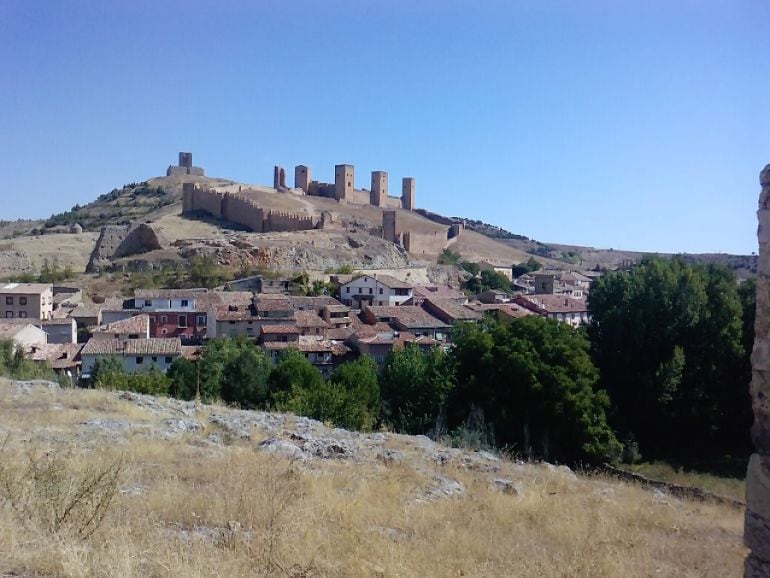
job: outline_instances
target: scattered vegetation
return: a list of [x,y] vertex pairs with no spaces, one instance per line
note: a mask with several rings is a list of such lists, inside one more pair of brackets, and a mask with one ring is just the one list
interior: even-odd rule
[[67,211],[53,215],[45,221],[41,232],[60,227],[69,227],[75,224],[79,224],[86,230],[98,231],[102,226],[110,224],[128,224],[140,217],[152,211],[173,203],[175,198],[167,194],[163,187],[151,187],[145,182],[140,183],[129,183],[120,188],[101,195],[93,202],[85,206],[77,204]]
[[75,275],[71,265],[67,264],[64,268],[61,268],[57,260],[50,261],[46,258],[44,260],[39,273],[30,272],[26,272],[20,275],[11,277],[11,281],[23,283],[50,283],[54,284],[73,279]]
[[458,253],[453,252],[448,248],[444,248],[437,258],[437,263],[440,265],[454,265],[458,263],[461,257]]
[[13,341],[9,340],[0,340],[0,375],[16,379],[24,380],[33,379],[46,379],[56,381],[56,377],[52,369],[44,364],[35,362],[25,357],[23,349],[15,345]]
[[530,257],[525,263],[521,263],[517,265],[512,265],[512,274],[513,278],[517,278],[522,275],[534,272],[539,270],[542,268],[542,264],[533,257]]

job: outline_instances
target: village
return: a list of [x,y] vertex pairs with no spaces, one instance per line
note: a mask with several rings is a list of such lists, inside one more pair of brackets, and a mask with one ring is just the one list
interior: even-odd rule
[[286,349],[296,349],[326,377],[339,365],[359,355],[370,355],[380,366],[391,351],[413,344],[422,348],[451,347],[453,324],[460,322],[480,322],[486,315],[502,322],[534,314],[577,326],[590,321],[586,299],[597,272],[539,271],[513,278],[512,269],[481,263],[483,267],[511,281],[512,290],[490,289],[471,295],[447,285],[407,283],[387,274],[366,273],[330,276],[333,295],[310,296],[298,294],[290,279],[267,279],[260,276],[230,282],[215,289],[136,289],[132,298],[107,298],[101,303],[92,302],[80,288],[40,283],[5,283],[0,286],[0,303],[4,307],[0,324],[0,340],[9,340],[29,359],[49,367],[69,383],[87,385],[94,363],[107,357],[119,357],[126,372],[147,371],[152,366],[165,372],[179,356],[196,361],[206,340],[227,337],[243,337],[254,341],[275,362]]

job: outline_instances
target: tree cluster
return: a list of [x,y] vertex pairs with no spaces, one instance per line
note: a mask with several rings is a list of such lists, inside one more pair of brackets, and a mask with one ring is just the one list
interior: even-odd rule
[[629,446],[635,442],[645,457],[705,461],[726,453],[747,451],[751,414],[748,386],[750,379],[749,355],[753,342],[754,289],[752,284],[738,285],[734,273],[722,265],[687,264],[683,259],[647,258],[627,272],[610,273],[600,278],[593,286],[589,298],[592,321],[588,333],[592,346],[592,355],[600,373],[602,387],[608,391],[612,402],[611,421]]

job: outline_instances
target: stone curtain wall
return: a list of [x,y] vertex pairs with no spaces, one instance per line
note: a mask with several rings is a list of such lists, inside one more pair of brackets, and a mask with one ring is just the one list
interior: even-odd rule
[[235,223],[256,232],[291,231],[306,230],[316,228],[312,218],[304,215],[267,211],[256,205],[248,196],[248,192],[236,193],[224,193],[204,187],[194,187],[184,186],[183,191],[183,212],[203,211],[217,218]]
[[770,578],[770,165],[766,165],[760,176],[761,190],[758,211],[758,227],[759,255],[756,302],[755,342],[752,357],[752,377],[751,390],[754,419],[752,437],[756,451],[750,458],[746,481],[746,497],[747,507],[745,521],[744,542],[752,550],[745,562],[745,576],[753,578]]

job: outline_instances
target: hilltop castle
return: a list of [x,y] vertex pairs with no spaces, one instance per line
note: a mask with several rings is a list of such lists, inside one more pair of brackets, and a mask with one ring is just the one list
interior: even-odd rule
[[[298,164],[294,171],[294,188],[286,187],[286,169],[276,165],[273,172],[273,189],[279,194],[315,196],[335,200],[339,203],[374,206],[382,209],[382,227],[373,226],[370,233],[402,247],[411,254],[436,254],[457,240],[464,228],[462,224],[441,221],[435,222],[435,230],[427,231],[410,230],[404,211],[415,211],[415,179],[409,176],[402,179],[400,197],[388,196],[388,172],[375,170],[371,174],[371,189],[355,189],[355,171],[352,165],[340,164],[335,166],[334,184],[312,180],[310,167]],[[257,233],[335,228],[340,226],[328,212],[322,212],[318,215],[273,211],[260,206],[255,200],[254,190],[232,186],[213,188],[189,182],[183,184],[183,214],[200,212],[237,224]],[[168,175],[196,174],[203,175],[203,169],[193,166],[191,153],[180,153],[180,167],[169,167]]]
[[402,208],[408,210],[414,210],[415,192],[415,180],[412,176],[402,178],[401,197],[388,196],[388,173],[384,171],[371,171],[371,186],[369,190],[355,188],[355,169],[353,165],[340,164],[335,166],[334,177],[334,184],[311,180],[311,168],[305,165],[297,165],[294,170],[294,189],[289,189],[285,183],[285,169],[276,165],[274,169],[273,188],[280,192],[289,192],[335,199],[339,202],[345,202],[364,205],[368,204],[384,208]]

